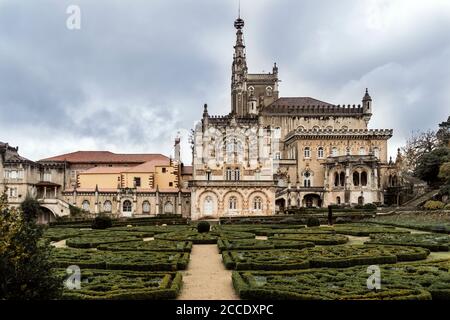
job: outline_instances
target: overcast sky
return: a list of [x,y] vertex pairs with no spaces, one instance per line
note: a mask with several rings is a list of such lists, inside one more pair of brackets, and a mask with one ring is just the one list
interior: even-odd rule
[[[191,163],[191,157],[188,145],[188,132],[201,117],[203,103],[208,102],[210,114],[227,114],[230,110],[230,78],[235,31],[233,24],[237,14],[237,0],[0,0],[0,140],[18,146],[21,154],[33,160],[79,150],[106,150],[125,153],[154,153],[173,154],[173,140],[179,130],[182,136],[184,162]],[[244,31],[250,72],[270,71],[274,61],[279,64],[280,96],[309,96],[336,104],[359,104],[367,86],[373,99],[373,115],[370,128],[394,128],[394,136],[390,141],[389,152],[392,156],[413,130],[433,129],[450,115],[450,0],[242,0],[241,11],[246,24]],[[78,5],[81,10],[81,30],[69,30],[66,26],[68,5]]]

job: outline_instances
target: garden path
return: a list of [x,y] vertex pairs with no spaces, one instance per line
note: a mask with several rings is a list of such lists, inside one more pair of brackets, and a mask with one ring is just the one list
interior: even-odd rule
[[189,264],[187,270],[183,272],[183,287],[181,293],[178,298],[180,300],[235,300],[239,299],[235,292],[232,284],[231,271],[226,269],[223,263],[216,244],[209,245],[194,245],[192,250]]

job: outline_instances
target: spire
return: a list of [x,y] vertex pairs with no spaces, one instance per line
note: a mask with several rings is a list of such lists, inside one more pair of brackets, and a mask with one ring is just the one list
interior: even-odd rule
[[240,16],[240,5],[239,7],[238,18],[234,21],[234,26],[236,29],[236,43],[234,47],[234,51],[232,69],[231,98],[232,102],[232,112],[238,115],[243,115],[245,111],[247,102],[245,100],[244,92],[247,75],[247,68],[245,48],[243,33],[242,29],[243,29],[245,24],[243,19]]
[[364,102],[367,101],[372,101],[372,99],[368,92],[368,88],[366,88],[365,94],[362,101]]

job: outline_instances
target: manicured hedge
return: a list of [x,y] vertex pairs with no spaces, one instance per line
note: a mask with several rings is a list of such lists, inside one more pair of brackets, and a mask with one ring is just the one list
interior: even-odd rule
[[155,271],[168,271],[185,270],[189,261],[189,253],[181,252],[156,252],[122,251],[118,252],[106,251],[100,251],[76,249],[54,249],[52,259],[54,266],[64,268],[72,265],[76,265],[82,268],[104,269],[115,270]]
[[349,241],[348,237],[343,235],[333,234],[308,234],[298,233],[296,234],[276,234],[268,239],[271,240],[287,240],[302,241],[311,242],[317,245],[335,245],[344,244]]
[[274,250],[257,250],[235,251],[223,251],[222,254],[223,261],[227,269],[246,270],[278,270],[301,269],[309,268],[309,261],[302,250],[286,249],[276,249]]
[[359,266],[343,269],[335,269],[327,268],[277,272],[251,271],[234,271],[232,277],[234,288],[242,299],[269,300],[295,299],[304,300],[409,300],[450,299],[450,260],[442,262],[431,262],[385,265],[380,265],[382,281],[380,290],[368,290],[367,285],[368,272],[366,266]]
[[73,237],[75,237],[94,232],[95,231],[89,230],[82,230],[75,228],[49,228],[45,230],[44,234],[44,238],[48,239],[51,241],[59,241]]
[[276,229],[271,228],[256,230],[253,232],[257,235],[262,236],[271,236],[277,234],[334,234],[336,233],[333,228],[323,227],[307,227],[309,228],[291,229],[284,229],[274,228]]
[[132,233],[127,230],[122,230],[117,228],[112,228],[105,230],[77,229],[79,228],[47,228],[44,233],[44,238],[48,239],[52,241],[58,241],[71,238],[78,237],[104,237],[137,236],[142,238],[145,237],[151,237],[156,233],[152,230],[133,230],[136,231]]
[[[81,290],[73,290],[65,289],[63,293],[63,299],[74,300],[137,300],[160,299],[175,299],[179,294],[182,284],[182,275],[178,272],[159,273],[145,272],[127,271],[95,270],[83,269],[81,273]],[[61,269],[61,273],[65,271]]]
[[365,243],[368,244],[394,245],[407,246],[413,246],[426,248],[432,251],[450,251],[450,236],[443,234],[371,234],[370,236],[371,240]]
[[143,242],[141,238],[137,236],[91,236],[76,237],[70,238],[66,240],[66,246],[74,248],[95,248],[103,244],[119,243],[128,242],[134,242],[140,240]]
[[225,240],[219,239],[217,243],[219,248],[220,252],[228,250],[255,250],[278,249],[301,249],[314,246],[314,244],[310,242],[297,241],[287,240],[279,240],[275,241],[271,240],[241,239],[243,240]]
[[418,211],[413,213],[403,213],[385,216],[378,216],[374,219],[367,220],[364,222],[374,224],[387,225],[401,227],[433,232],[450,234],[450,215],[445,213],[440,212]]
[[354,236],[369,236],[370,234],[381,233],[410,233],[409,231],[399,230],[393,227],[387,226],[379,226],[367,224],[344,224],[342,225],[336,225],[334,228],[336,233]]
[[219,238],[226,239],[254,239],[255,237],[254,233],[240,232],[216,232],[200,233],[196,231],[182,231],[180,232],[176,232],[160,234],[155,235],[155,239],[163,240],[178,241],[190,241],[196,244],[216,244]]
[[332,268],[342,268],[365,264],[380,264],[395,263],[398,261],[408,261],[425,259],[429,254],[429,250],[422,248],[413,247],[379,246],[371,246],[356,245],[352,246],[319,247],[307,248],[300,250],[283,249],[267,250],[259,250],[223,251],[222,254],[224,264],[228,269],[245,270],[286,270],[327,267]]
[[151,233],[152,235],[162,233],[174,232],[185,231],[190,231],[195,230],[194,226],[186,225],[172,225],[160,226],[156,226],[152,225],[154,226],[143,226],[121,227],[114,227],[108,230],[114,231],[131,232],[142,232]]
[[192,242],[184,241],[175,241],[155,240],[150,241],[134,241],[130,242],[118,243],[104,244],[97,247],[98,250],[113,251],[156,251],[173,252],[171,251],[180,252],[191,252],[192,248]]

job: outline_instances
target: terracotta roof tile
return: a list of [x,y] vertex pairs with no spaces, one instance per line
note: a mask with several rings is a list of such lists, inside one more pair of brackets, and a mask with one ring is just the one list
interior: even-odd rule
[[107,151],[76,151],[78,152],[69,153],[40,160],[40,162],[52,162],[54,161],[59,162],[66,161],[72,163],[143,163],[148,161],[157,160],[169,160],[169,158],[161,154],[118,154]]

